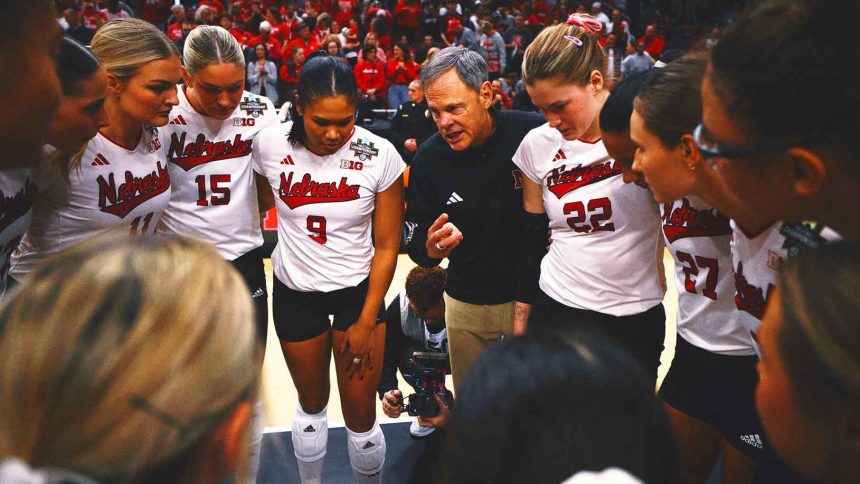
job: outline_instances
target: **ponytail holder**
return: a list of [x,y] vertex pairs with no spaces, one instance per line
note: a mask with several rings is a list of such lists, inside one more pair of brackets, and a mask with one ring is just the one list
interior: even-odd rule
[[567,18],[566,24],[580,27],[588,33],[598,33],[602,31],[603,23],[591,17],[587,17],[576,14],[572,14]]

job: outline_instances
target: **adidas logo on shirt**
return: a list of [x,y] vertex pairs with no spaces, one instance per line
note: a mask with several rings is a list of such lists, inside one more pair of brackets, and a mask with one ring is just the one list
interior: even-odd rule
[[451,205],[463,201],[462,197],[461,197],[455,192],[453,192],[449,198],[446,204],[447,205]]
[[755,447],[759,449],[763,449],[763,444],[760,438],[759,434],[753,434],[749,435],[744,435],[739,438],[746,443]]
[[369,441],[361,448],[364,450],[370,449],[376,445]]
[[292,155],[287,155],[280,163],[280,164],[285,165],[293,165],[295,164],[291,156]]
[[257,288],[257,290],[253,293],[252,298],[257,298],[265,295],[265,293],[262,288]]
[[553,163],[554,162],[561,160],[566,159],[566,157],[564,153],[560,148],[557,153],[553,159]]
[[171,125],[188,125],[182,116],[182,115],[178,115],[178,116],[168,123]]
[[100,153],[98,153],[95,158],[91,165],[94,166],[103,166],[110,165],[109,161]]
[[303,432],[315,432],[316,430],[312,425],[308,425],[307,427],[303,429]]

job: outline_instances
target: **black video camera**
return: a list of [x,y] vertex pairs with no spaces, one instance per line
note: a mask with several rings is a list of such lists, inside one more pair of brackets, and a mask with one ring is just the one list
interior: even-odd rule
[[422,352],[414,352],[409,364],[408,372],[404,372],[404,378],[412,380],[417,391],[406,398],[401,406],[401,412],[406,412],[411,416],[417,416],[428,418],[436,416],[439,412],[439,406],[434,395],[439,395],[444,403],[449,404],[448,393],[445,388],[445,378],[449,371],[450,364],[447,353]]

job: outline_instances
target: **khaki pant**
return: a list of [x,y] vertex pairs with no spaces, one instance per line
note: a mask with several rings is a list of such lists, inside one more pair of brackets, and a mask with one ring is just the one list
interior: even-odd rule
[[466,303],[455,299],[445,293],[444,298],[446,305],[445,317],[448,337],[449,354],[455,391],[457,391],[469,369],[485,349],[492,343],[498,341],[504,336],[511,336],[512,332],[514,316],[514,301],[496,305],[482,305]]

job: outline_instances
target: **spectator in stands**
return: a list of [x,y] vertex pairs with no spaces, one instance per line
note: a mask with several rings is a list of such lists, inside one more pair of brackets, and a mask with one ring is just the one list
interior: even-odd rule
[[312,37],[316,39],[320,44],[329,35],[336,32],[332,31],[333,19],[326,11],[317,16],[317,20]]
[[512,99],[508,96],[507,96],[502,88],[502,83],[500,79],[496,79],[492,81],[493,99],[493,108],[500,110],[512,109],[513,105]]
[[278,71],[274,63],[268,59],[268,51],[263,43],[258,43],[254,48],[255,55],[256,57],[254,61],[247,64],[247,68],[248,90],[255,94],[268,97],[276,107],[280,107],[279,100],[279,94],[277,88]]
[[592,334],[562,334],[551,338],[541,338],[530,335],[508,338],[489,348],[478,360],[457,393],[457,402],[449,425],[443,465],[435,464],[435,469],[448,469],[444,480],[453,484],[510,482],[557,483],[582,470],[622,469],[638,479],[599,481],[618,483],[676,483],[671,432],[652,384],[632,358],[611,342]]
[[221,0],[201,0],[197,3],[197,7],[198,11],[201,7],[206,7],[213,10],[213,15],[218,16],[227,10],[224,4]]
[[398,0],[395,10],[396,25],[397,29],[396,33],[398,36],[406,34],[409,44],[416,42],[422,9],[417,0]]
[[374,108],[381,108],[384,99],[385,75],[385,65],[377,59],[378,48],[372,45],[366,44],[362,50],[362,59],[360,59],[354,68],[354,73],[360,97],[359,105],[366,104]]
[[441,43],[442,21],[440,17],[435,4],[431,2],[426,2],[421,17],[420,34],[423,36],[431,36],[434,43]]
[[187,16],[185,8],[183,5],[174,5],[170,8],[172,13],[171,18],[174,21],[167,26],[166,33],[169,39],[177,43],[182,42],[185,36],[183,32],[183,26],[187,21]]
[[290,41],[291,35],[291,29],[289,24],[284,21],[276,7],[269,7],[263,11],[264,18],[271,26],[271,35],[281,43],[281,45],[285,45]]
[[30,166],[38,161],[46,131],[61,99],[61,92],[54,57],[62,35],[48,0],[30,0],[26,2],[0,2],[0,43],[9,53],[0,58],[0,115],[0,146],[4,146],[0,161],[0,170]]
[[490,81],[502,77],[506,70],[507,64],[507,55],[504,40],[492,22],[485,20],[481,22],[481,35],[479,41],[486,56],[488,67],[488,74]]
[[199,6],[195,11],[194,17],[195,21],[198,25],[214,25],[217,21],[216,9],[212,7],[208,6]]
[[795,258],[782,262],[779,286],[771,295],[758,335],[762,354],[756,398],[757,407],[767,435],[776,451],[790,466],[816,482],[848,483],[860,481],[860,450],[857,433],[860,401],[860,332],[856,318],[860,305],[857,288],[860,283],[860,246],[856,242],[827,245],[817,250],[804,252]]
[[[514,307],[521,283],[516,262],[519,257],[525,215],[522,205],[522,194],[511,174],[516,170],[512,157],[524,135],[544,121],[541,116],[511,111],[498,111],[491,108],[493,97],[483,57],[471,50],[457,47],[442,49],[420,73],[429,110],[441,135],[431,137],[419,150],[412,164],[406,218],[412,228],[406,239],[410,259],[424,267],[434,267],[447,257],[450,277],[446,290],[446,320],[450,338],[452,371],[455,386],[460,385],[470,366],[484,349],[504,336],[513,335]],[[485,169],[475,169],[478,160]]]
[[256,45],[261,43],[266,46],[269,58],[280,63],[282,60],[282,54],[283,46],[278,40],[271,35],[271,26],[267,20],[260,23],[259,28],[260,35],[254,38],[250,41],[250,45]]
[[354,14],[355,9],[357,5],[357,0],[337,0],[333,3],[335,8],[334,19],[340,26],[348,26]]
[[647,26],[642,37],[637,40],[637,47],[639,42],[644,42],[644,49],[649,54],[652,59],[659,59],[665,48],[665,38],[662,33],[659,33],[657,25],[652,23]]
[[280,77],[283,83],[282,92],[284,101],[293,102],[293,95],[298,84],[299,78],[303,65],[306,61],[306,57],[302,48],[298,46],[293,46],[290,51],[288,59],[282,65],[280,71]]
[[339,58],[348,64],[350,63],[344,54],[341,48],[341,44],[340,39],[337,35],[329,35],[324,41],[323,46],[327,54]]
[[246,28],[246,22],[239,16],[235,21],[235,26],[230,32],[243,48],[245,47],[249,47],[251,41],[254,37]]
[[427,55],[425,59],[421,64],[421,69],[423,69],[431,60],[434,56],[440,52],[440,48],[433,46],[435,47],[432,47],[428,50]]
[[428,115],[426,101],[419,80],[413,80],[409,85],[409,101],[400,105],[391,122],[391,141],[406,163],[410,164],[419,146],[436,132],[436,125]]
[[486,59],[486,53],[478,41],[474,31],[463,26],[460,20],[454,19],[449,21],[447,30],[448,36],[451,37],[450,46],[463,47],[473,51],[479,54]]
[[425,35],[422,39],[422,43],[416,48],[414,52],[415,56],[415,61],[420,64],[424,62],[430,49],[434,46],[434,41],[432,35]]
[[107,21],[108,21],[120,18],[130,18],[128,12],[121,7],[119,0],[108,0],[106,4],[106,8],[101,9],[99,13],[103,14]]
[[253,309],[241,276],[210,247],[191,239],[116,236],[91,238],[41,265],[0,310],[0,381],[0,481],[11,483],[61,482],[70,483],[119,482],[219,482],[242,475],[250,453],[246,438],[252,405],[257,396],[263,348],[258,342],[253,321]]
[[407,101],[409,97],[408,92],[410,82],[418,78],[419,65],[412,59],[409,47],[405,42],[399,42],[393,46],[392,57],[386,67],[386,76],[388,83],[388,107],[396,110],[399,106]]
[[629,24],[623,19],[621,10],[616,8],[612,10],[611,14],[611,18],[609,22],[606,26],[605,33],[616,32],[622,32],[628,36],[630,35]]
[[603,33],[605,33],[609,30],[608,27],[611,22],[609,17],[603,12],[603,4],[599,1],[594,1],[591,6],[591,15],[597,20],[603,24]]
[[83,45],[89,46],[94,35],[93,31],[83,26],[80,15],[76,10],[69,8],[64,11],[64,18],[69,26],[64,33],[76,40]]
[[319,42],[311,34],[311,28],[304,22],[299,22],[296,28],[297,36],[286,45],[284,52],[287,53],[291,52],[295,46],[303,49],[305,59],[313,52],[319,49]]
[[[447,275],[446,270],[440,267],[428,268],[414,267],[407,276],[405,287],[388,306],[386,312],[386,336],[382,375],[377,391],[385,414],[391,418],[397,418],[401,415],[402,393],[398,388],[396,373],[399,369],[405,380],[414,390],[418,391],[410,366],[415,352],[448,353],[447,330],[445,324],[445,303],[443,297]],[[409,432],[414,437],[424,437],[432,433],[437,425],[444,426],[447,420],[448,409],[453,398],[452,392],[446,389],[448,403],[437,397],[441,418],[426,419],[419,417],[411,422]]]
[[[377,37],[373,31],[367,33],[365,37],[364,45],[370,45],[378,48],[377,49],[376,56],[378,60],[386,65],[387,61],[386,55],[383,49],[379,49],[378,41]],[[363,50],[359,50],[358,55],[360,59],[363,58]]]
[[377,17],[371,21],[369,32],[375,34],[378,46],[380,51],[384,51],[386,54],[390,53],[392,45],[391,40],[390,31],[383,18]]
[[508,51],[508,69],[518,74],[521,73],[521,67],[525,50],[533,40],[533,35],[531,31],[525,23],[525,17],[521,14],[517,14],[514,18],[514,25],[504,33],[505,46]]
[[628,76],[638,72],[646,71],[652,69],[654,66],[654,61],[645,49],[645,43],[642,39],[637,42],[635,52],[625,57],[621,64],[621,70],[622,76]]
[[81,3],[81,19],[84,27],[88,28],[94,32],[107,22],[107,17],[99,10],[94,1],[83,0]]

